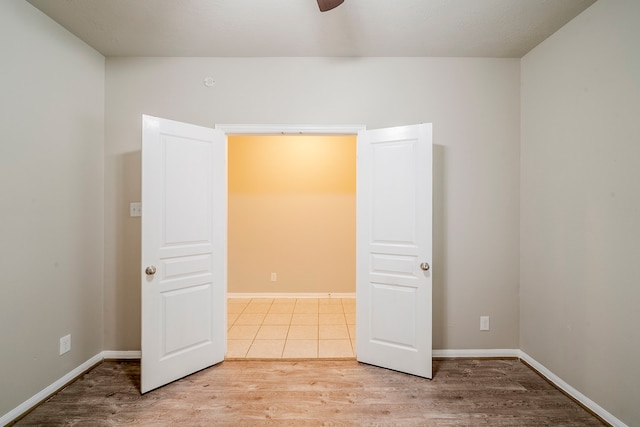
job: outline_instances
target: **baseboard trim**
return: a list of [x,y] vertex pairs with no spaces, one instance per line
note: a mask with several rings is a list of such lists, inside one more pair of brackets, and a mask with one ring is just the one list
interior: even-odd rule
[[580,392],[525,352],[520,350],[519,359],[529,366],[548,381],[578,403],[610,425],[614,427],[628,427],[625,423],[620,420],[596,403]]
[[[543,365],[523,351],[518,349],[439,349],[432,352],[434,358],[518,358],[563,392],[607,423],[614,427],[629,427],[620,420],[563,380]],[[104,360],[117,359],[140,359],[141,351],[104,351],[92,357],[15,408],[0,417],[0,425],[4,426],[14,422],[29,412],[42,402],[76,379],[96,365]]]
[[227,298],[301,298],[355,298],[355,293],[335,293],[329,292],[331,293],[227,293]]
[[48,386],[7,413],[0,417],[0,425],[4,426],[15,421],[30,411],[42,402],[76,379],[94,366],[100,363],[103,360],[101,352],[86,361]]
[[12,410],[0,417],[0,426],[4,426],[16,421],[28,413],[41,403],[84,374],[98,364],[105,360],[120,359],[118,360],[133,359],[140,359],[141,355],[141,351],[103,351],[89,359],[71,371],[16,407]]
[[141,351],[104,351],[100,354],[102,355],[102,360],[136,360],[141,358]]
[[439,350],[433,350],[431,355],[435,358],[512,358],[517,359],[520,355],[520,350],[516,349],[441,349]]

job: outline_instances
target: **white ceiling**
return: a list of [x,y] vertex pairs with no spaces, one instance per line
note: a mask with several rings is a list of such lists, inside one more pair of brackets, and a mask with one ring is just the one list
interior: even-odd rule
[[596,0],[347,0],[336,9],[321,14],[315,0],[27,0],[105,56],[239,56],[243,57],[284,56],[398,56],[497,57],[519,58],[592,4]]

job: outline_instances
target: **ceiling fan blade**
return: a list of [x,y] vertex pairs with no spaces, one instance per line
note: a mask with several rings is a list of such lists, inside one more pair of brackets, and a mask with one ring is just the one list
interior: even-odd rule
[[321,12],[324,12],[332,9],[338,6],[344,2],[344,0],[317,0],[318,5]]

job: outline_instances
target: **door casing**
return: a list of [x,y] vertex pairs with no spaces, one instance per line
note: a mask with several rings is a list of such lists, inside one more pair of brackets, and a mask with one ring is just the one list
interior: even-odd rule
[[288,136],[311,135],[350,135],[357,136],[358,132],[366,129],[366,125],[357,124],[353,125],[298,125],[276,124],[215,124],[214,129],[223,131],[227,136],[242,135],[281,135]]

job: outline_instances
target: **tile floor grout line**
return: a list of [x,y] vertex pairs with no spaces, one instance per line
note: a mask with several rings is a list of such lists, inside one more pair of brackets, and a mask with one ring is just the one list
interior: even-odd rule
[[318,302],[317,321],[318,326],[317,331],[317,346],[316,357],[320,359],[320,302],[318,299]]
[[318,303],[318,310],[317,325],[318,323],[317,332],[318,342],[317,357],[320,358],[320,350],[321,344],[320,339],[321,341],[320,330],[321,328],[319,316],[320,313],[318,312],[320,311],[319,302]]
[[[272,299],[268,304],[266,312],[258,313],[261,320],[259,324],[255,324],[258,330],[250,337],[250,342],[248,350],[244,354],[244,358],[247,358],[258,340],[259,332],[265,325],[265,321],[270,314],[275,315],[285,315],[287,318],[287,322],[279,323],[283,320],[276,320],[273,325],[270,324],[265,326],[276,326],[280,325],[286,328],[286,332],[282,341],[283,346],[278,358],[275,353],[273,359],[281,359],[285,358],[285,351],[288,345],[293,345],[296,341],[291,335],[294,324],[293,319],[297,306],[301,316],[312,314],[315,320],[314,323],[317,338],[313,339],[306,338],[303,333],[298,339],[314,341],[316,347],[315,358],[320,358],[320,345],[322,341],[327,345],[332,342],[337,342],[341,340],[346,341],[349,346],[349,356],[345,355],[339,357],[355,357],[354,341],[349,331],[349,323],[347,316],[345,305],[345,301],[341,300],[328,305],[338,305],[340,312],[335,313],[336,307],[332,308],[328,308],[326,304],[321,304],[324,299],[315,299],[312,303],[308,304],[298,299],[292,304],[292,308],[288,310],[277,309],[278,313],[270,313],[280,299]],[[345,328],[347,332],[347,337],[342,338],[336,337],[327,337],[324,341],[320,337],[320,330],[325,323],[328,328],[335,325]],[[242,314],[247,314],[247,310],[250,304],[261,303],[255,299],[251,299],[249,303],[245,305],[239,313],[233,313],[235,318],[231,325],[230,329],[237,325]],[[337,323],[331,320],[332,314],[335,319],[335,314],[339,315],[342,320]],[[323,311],[327,319],[321,322],[322,313],[319,306],[323,305]],[[263,340],[268,340],[279,341],[279,339],[269,338]],[[304,327],[306,323],[304,320],[300,326]],[[254,354],[250,357],[261,357]],[[307,310],[300,308],[306,306]],[[294,358],[297,356],[287,356]],[[314,313],[307,313],[311,311]],[[329,355],[326,357],[333,357]],[[310,357],[310,355],[304,357]]]
[[[289,324],[287,327],[287,334],[286,332],[284,343],[281,354],[281,358],[284,358],[285,350],[287,347],[288,338],[290,329],[291,327],[291,323],[293,315],[293,312],[290,321],[289,319]],[[295,309],[295,304],[294,307]]]
[[[258,328],[255,333],[252,340],[251,344],[250,344],[246,354],[245,353],[245,358],[249,356],[248,355],[251,350],[251,349],[255,342],[259,332],[262,325],[262,323],[261,322],[258,326]],[[252,297],[249,303],[246,308],[248,308],[250,304],[255,300]],[[264,321],[264,319],[261,320]]]
[[[238,319],[239,320],[241,315],[244,314],[252,300],[253,299],[249,299],[249,302],[246,304],[236,320],[236,323]],[[244,356],[242,357],[246,358],[253,342],[253,340],[251,340],[251,342],[244,353]]]
[[346,314],[344,305],[342,300],[341,299],[342,312],[347,330],[347,336],[349,337],[349,341],[352,351],[352,352],[355,357],[355,353],[352,339],[351,338],[351,334],[349,333],[348,320]]

